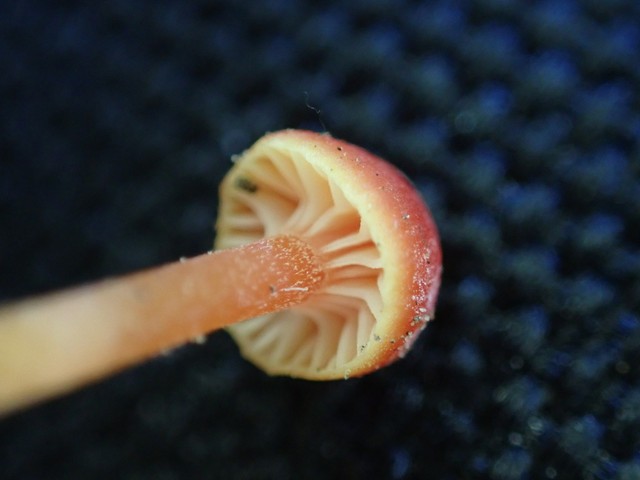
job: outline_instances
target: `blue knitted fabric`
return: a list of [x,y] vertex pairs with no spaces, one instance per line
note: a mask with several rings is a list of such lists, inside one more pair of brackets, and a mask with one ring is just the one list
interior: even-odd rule
[[349,1],[117,0],[105,2],[24,0],[0,2],[0,300],[9,300],[119,274],[209,250],[217,204],[217,185],[230,165],[229,156],[241,152],[265,132],[290,127],[324,130],[374,151],[405,170],[428,201],[441,231],[445,269],[437,316],[405,359],[373,375],[343,382],[319,383],[268,377],[243,359],[226,333],[211,334],[204,345],[189,345],[84,390],[0,420],[0,479],[171,479],[194,478],[247,479],[640,479],[640,3],[636,0],[353,0]]

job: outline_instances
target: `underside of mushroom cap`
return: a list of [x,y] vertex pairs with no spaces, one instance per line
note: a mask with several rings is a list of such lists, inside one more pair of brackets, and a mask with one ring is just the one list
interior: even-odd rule
[[319,291],[301,305],[279,312],[248,320],[227,328],[244,356],[269,373],[318,380],[328,380],[362,375],[382,367],[405,354],[427,322],[433,317],[441,274],[441,251],[436,227],[422,199],[404,175],[388,163],[360,148],[325,134],[296,130],[286,130],[266,135],[239,157],[221,185],[216,249],[230,248],[280,234],[291,234],[306,240],[324,261],[326,279]]

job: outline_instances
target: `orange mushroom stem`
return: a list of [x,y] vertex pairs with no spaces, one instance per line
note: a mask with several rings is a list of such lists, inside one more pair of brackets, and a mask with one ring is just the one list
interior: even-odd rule
[[288,130],[265,136],[239,158],[222,185],[215,252],[120,278],[16,303],[0,308],[0,415],[74,389],[225,326],[245,356],[267,372],[317,380],[327,380],[363,375],[402,357],[434,314],[441,273],[441,253],[436,226],[418,193],[395,167],[359,148],[326,135]]
[[114,280],[109,280],[59,293],[17,303],[0,309],[0,412],[66,391],[215,330],[243,320],[287,308],[302,302],[317,290],[324,278],[322,266],[312,247],[292,235],[280,235],[243,246],[203,255]]

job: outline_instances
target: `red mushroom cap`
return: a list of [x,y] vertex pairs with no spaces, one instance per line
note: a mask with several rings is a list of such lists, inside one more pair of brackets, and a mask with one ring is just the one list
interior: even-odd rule
[[325,134],[295,130],[285,130],[264,136],[239,157],[221,185],[216,248],[229,248],[278,234],[296,235],[309,243],[323,260],[326,278],[320,289],[302,305],[233,325],[227,329],[239,345],[243,355],[268,372],[318,380],[327,380],[362,375],[382,367],[404,355],[434,314],[441,275],[441,250],[436,226],[421,197],[406,177],[392,165],[363,149]]

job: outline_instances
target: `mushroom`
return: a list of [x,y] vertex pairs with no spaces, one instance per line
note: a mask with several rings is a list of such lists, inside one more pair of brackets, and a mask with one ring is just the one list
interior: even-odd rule
[[319,288],[301,304],[229,326],[227,330],[237,342],[244,356],[267,372],[316,380],[328,380],[362,375],[377,369],[404,355],[434,313],[441,272],[441,254],[436,227],[420,196],[405,177],[395,167],[362,149],[327,135],[304,131],[287,130],[265,136],[241,156],[222,184],[216,243],[217,248],[235,247],[284,233],[302,239],[309,244],[321,260],[324,279]]
[[265,135],[237,159],[221,186],[215,252],[116,279],[11,304],[0,309],[0,412],[7,412],[71,390],[224,326],[238,344],[243,355],[267,372],[319,381],[359,376],[378,369],[403,356],[434,313],[441,272],[441,252],[435,223],[417,191],[396,168],[363,149],[327,135],[297,130],[287,130]]

